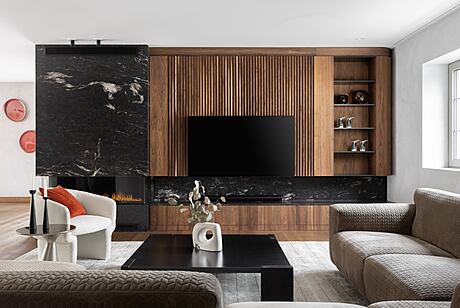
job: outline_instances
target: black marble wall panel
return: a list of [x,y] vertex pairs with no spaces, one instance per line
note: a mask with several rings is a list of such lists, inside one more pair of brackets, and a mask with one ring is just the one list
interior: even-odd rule
[[36,170],[38,175],[81,176],[121,176],[148,175],[148,46],[137,46],[133,54],[53,54],[45,52],[48,46],[38,45],[36,49],[36,123],[37,137]]
[[349,202],[387,202],[387,177],[367,177],[353,176],[351,177],[196,177],[157,177],[151,178],[150,191],[151,198],[150,203],[164,203],[167,195],[171,193],[175,193],[185,197],[193,187],[195,179],[200,180],[205,187],[208,195],[222,196],[281,196],[284,203],[324,203]]

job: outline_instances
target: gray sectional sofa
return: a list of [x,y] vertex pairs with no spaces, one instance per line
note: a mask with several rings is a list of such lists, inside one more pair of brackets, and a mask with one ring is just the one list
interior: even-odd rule
[[399,204],[395,203],[379,204],[337,204],[330,207],[330,254],[333,262],[343,274],[371,303],[384,301],[403,300],[438,301],[450,301],[456,287],[460,282],[460,195],[433,189],[417,189],[414,195],[414,204]]

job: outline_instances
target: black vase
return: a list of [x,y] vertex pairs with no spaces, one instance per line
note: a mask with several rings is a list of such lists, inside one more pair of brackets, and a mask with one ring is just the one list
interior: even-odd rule
[[348,102],[348,96],[346,95],[337,95],[335,98],[335,104],[347,104]]
[[29,190],[30,195],[31,193],[30,206],[30,211],[29,228],[29,232],[32,233],[36,233],[37,229],[36,220],[35,207],[34,200],[34,196],[36,192],[36,190]]
[[43,197],[44,201],[44,205],[43,220],[43,233],[48,233],[49,231],[49,221],[48,214],[47,203],[48,197]]

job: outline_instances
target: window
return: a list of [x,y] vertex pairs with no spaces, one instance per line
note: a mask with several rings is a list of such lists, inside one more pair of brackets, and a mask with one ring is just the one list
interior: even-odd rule
[[453,63],[449,64],[449,167],[460,168],[460,61],[458,61]]

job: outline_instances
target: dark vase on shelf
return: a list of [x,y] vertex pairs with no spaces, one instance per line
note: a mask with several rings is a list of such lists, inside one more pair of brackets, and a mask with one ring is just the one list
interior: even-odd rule
[[36,233],[37,229],[36,220],[35,207],[34,200],[34,196],[36,192],[36,190],[29,190],[30,196],[31,194],[30,205],[30,211],[29,228],[29,232],[32,233]]
[[367,91],[363,90],[359,90],[357,91],[353,91],[352,99],[353,103],[358,104],[365,104],[369,103],[369,95]]
[[43,197],[44,201],[44,205],[43,222],[43,233],[48,233],[49,231],[49,221],[48,214],[47,203],[48,197]]
[[347,104],[348,102],[348,96],[346,95],[337,95],[335,98],[335,103],[338,104]]

